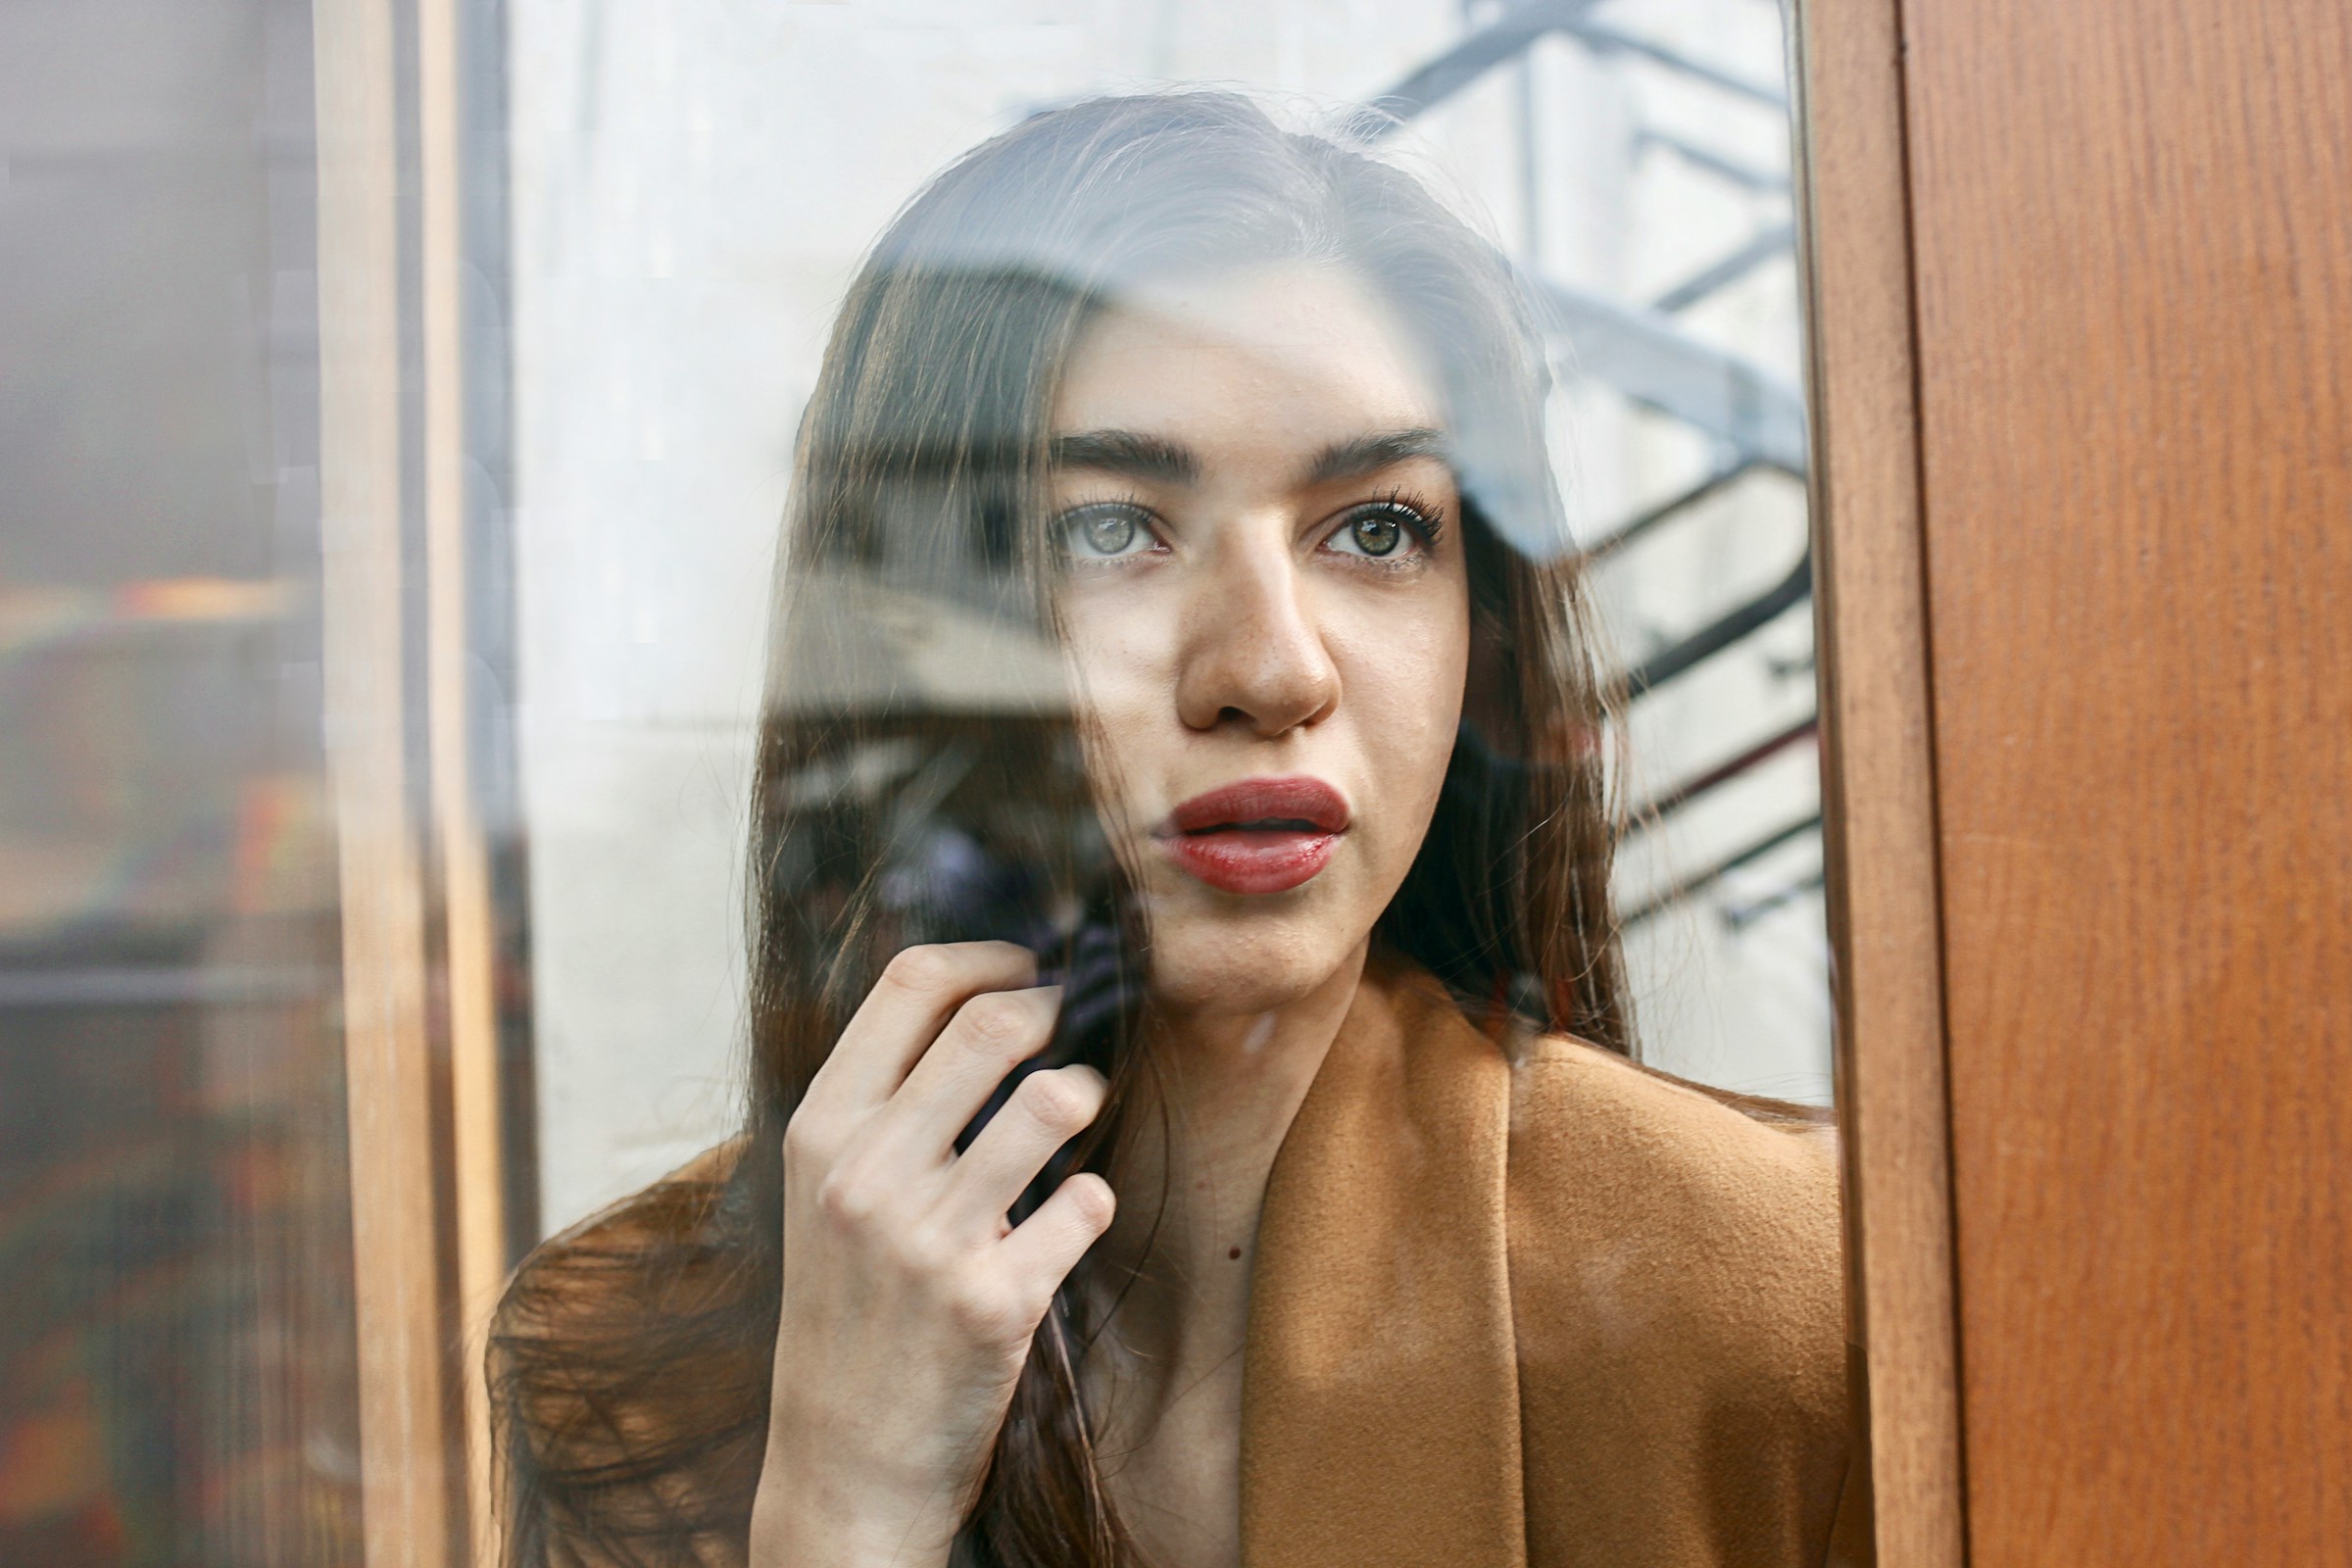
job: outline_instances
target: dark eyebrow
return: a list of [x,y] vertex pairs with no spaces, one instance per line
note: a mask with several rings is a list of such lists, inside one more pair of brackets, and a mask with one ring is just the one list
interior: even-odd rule
[[1055,467],[1088,469],[1122,474],[1134,478],[1191,484],[1198,481],[1201,469],[1198,458],[1186,448],[1153,436],[1107,428],[1054,437],[1052,443],[1052,459]]
[[1317,485],[1360,477],[1401,463],[1430,457],[1451,465],[1450,445],[1442,431],[1415,427],[1365,435],[1339,442],[1324,449],[1306,469],[1303,484]]

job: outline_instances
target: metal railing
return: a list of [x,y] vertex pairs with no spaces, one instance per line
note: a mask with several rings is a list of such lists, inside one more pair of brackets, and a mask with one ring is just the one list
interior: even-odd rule
[[[1643,304],[1612,300],[1540,273],[1530,279],[1553,313],[1552,324],[1576,372],[1608,387],[1632,403],[1690,426],[1718,445],[1723,460],[1698,481],[1601,533],[1587,551],[1595,563],[1692,514],[1701,504],[1760,467],[1802,478],[1807,466],[1807,420],[1801,393],[1770,369],[1701,339],[1681,325],[1677,317],[1795,249],[1793,220],[1762,223],[1738,247]],[[1649,38],[1591,19],[1595,0],[1518,0],[1362,105],[1348,123],[1361,141],[1379,142],[1552,36],[1570,40],[1596,56],[1637,58],[1691,83],[1787,113],[1790,98],[1779,84],[1752,80]],[[1771,587],[1634,663],[1623,675],[1629,703],[1638,705],[1670,683],[1733,652],[1811,597],[1812,579],[1809,549]],[[1739,781],[1818,731],[1818,715],[1809,715],[1672,787],[1625,817],[1619,831],[1628,836],[1647,831],[1683,806]],[[1622,918],[1628,928],[1717,887],[1725,876],[1789,844],[1818,836],[1822,818],[1818,812],[1783,821],[1635,903]],[[1645,125],[1635,139],[1636,152],[1653,145],[1750,195],[1787,194],[1790,179]],[[1734,932],[1822,884],[1817,869],[1721,915]]]

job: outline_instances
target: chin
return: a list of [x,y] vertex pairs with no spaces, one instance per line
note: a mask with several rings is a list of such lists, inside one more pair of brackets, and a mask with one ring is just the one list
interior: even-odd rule
[[1353,959],[1365,934],[1348,927],[1316,900],[1302,900],[1284,907],[1201,908],[1195,899],[1179,897],[1155,904],[1151,924],[1150,995],[1154,1005],[1172,1014],[1190,1016],[1244,1016],[1276,1010],[1306,999]]

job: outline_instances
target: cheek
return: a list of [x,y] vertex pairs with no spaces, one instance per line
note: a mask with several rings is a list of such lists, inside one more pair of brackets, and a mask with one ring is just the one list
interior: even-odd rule
[[1150,768],[1148,751],[1166,728],[1164,717],[1173,702],[1175,628],[1157,614],[1145,596],[1086,591],[1067,597],[1060,608],[1065,672],[1088,747],[1090,769],[1113,813],[1120,811],[1120,798],[1133,792],[1137,772]]
[[1059,607],[1063,657],[1075,702],[1100,722],[1136,715],[1166,704],[1174,679],[1173,663],[1177,629],[1155,596],[1100,585],[1066,595]]
[[1400,603],[1373,606],[1350,632],[1366,685],[1380,691],[1379,710],[1402,718],[1416,715],[1449,734],[1461,707],[1470,654],[1469,616],[1466,587],[1449,581]]
[[1347,703],[1366,760],[1401,818],[1409,803],[1412,817],[1398,823],[1400,834],[1408,825],[1416,845],[1442,787],[1462,710],[1469,658],[1467,604],[1448,600],[1415,608],[1414,613],[1386,615],[1353,630],[1341,670]]

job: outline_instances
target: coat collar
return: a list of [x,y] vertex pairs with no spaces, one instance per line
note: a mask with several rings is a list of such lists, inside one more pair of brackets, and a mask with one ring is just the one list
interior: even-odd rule
[[1473,1030],[1434,978],[1377,956],[1277,1155],[1264,1201],[1252,1280],[1242,1418],[1242,1535],[1248,1568],[1336,1568],[1340,1565],[1460,1563],[1521,1568],[1525,1561],[1518,1383],[1503,1220],[1511,1073],[1501,1050]]

